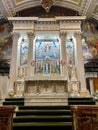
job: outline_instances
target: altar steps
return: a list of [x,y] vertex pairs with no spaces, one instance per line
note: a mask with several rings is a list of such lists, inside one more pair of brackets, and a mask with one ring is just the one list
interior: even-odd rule
[[71,113],[70,106],[20,106],[18,111],[16,111],[16,117],[14,117],[13,122],[13,130],[17,130],[21,128],[25,130],[27,129],[31,130],[32,129],[45,129],[49,128],[56,129],[63,129],[61,130],[65,129],[72,130],[72,118]]
[[95,105],[96,103],[97,102],[93,99],[95,98],[89,97],[71,97],[73,98],[68,98],[68,105]]
[[45,105],[50,106],[48,105],[52,106],[56,106],[54,105],[59,106],[68,105],[68,98],[67,94],[61,94],[57,95],[59,94],[49,95],[48,94],[44,95],[38,94],[40,95],[32,95],[26,96],[24,97],[25,101],[24,99],[24,105],[27,106],[47,106]]
[[[68,105],[53,105],[54,104],[46,105],[45,104],[43,105],[42,103],[38,105],[38,102],[37,105],[28,105],[26,106],[24,102],[25,102],[24,98],[7,98],[9,99],[5,99],[5,102],[4,100],[3,105],[13,105],[17,106],[17,110],[15,111],[15,115],[13,119],[13,130],[17,130],[23,128],[21,129],[28,130],[26,129],[32,130],[32,129],[36,130],[41,129],[46,130],[47,128],[54,129],[68,130],[72,130],[72,117],[70,107],[70,105],[95,105],[96,102],[95,101],[93,98],[68,98]],[[66,102],[64,103],[66,104]],[[53,101],[52,102],[53,104]]]
[[9,105],[22,106],[24,105],[24,98],[5,98],[4,102],[3,100],[3,105]]
[[51,97],[45,96],[36,96],[38,97],[32,96],[34,97],[29,98],[31,97],[25,99],[23,98],[7,98],[3,101],[3,105],[9,105],[24,106],[47,106],[45,105],[50,106],[48,105],[53,106],[58,106],[73,105],[95,105],[96,103],[97,102],[93,99],[95,98],[89,97],[83,97],[85,98],[79,97],[71,97],[67,98],[63,96],[60,96],[58,99],[55,95],[55,97],[49,96]]

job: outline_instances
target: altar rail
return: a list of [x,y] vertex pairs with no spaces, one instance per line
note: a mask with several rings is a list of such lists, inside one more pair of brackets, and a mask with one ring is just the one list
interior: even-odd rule
[[93,104],[93,106],[89,105],[91,106],[85,105],[86,106],[82,105],[78,105],[80,106],[74,105],[72,106],[71,107],[72,114],[73,120],[73,130],[98,130],[98,106],[94,106]]

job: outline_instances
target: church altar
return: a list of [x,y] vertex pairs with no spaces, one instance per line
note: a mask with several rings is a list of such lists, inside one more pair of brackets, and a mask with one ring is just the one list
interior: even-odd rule
[[66,17],[44,18],[39,18],[35,17],[31,18],[10,18],[9,19],[13,24],[14,25],[13,32],[13,40],[12,57],[11,62],[10,77],[10,89],[11,87],[14,93],[14,97],[23,97],[28,98],[28,97],[32,98],[33,96],[40,97],[41,95],[49,97],[53,96],[55,99],[55,95],[60,98],[63,95],[65,98],[69,96],[81,96],[80,93],[87,92],[86,85],[84,74],[83,59],[81,45],[81,22],[86,18],[84,17],[74,16],[72,17]]

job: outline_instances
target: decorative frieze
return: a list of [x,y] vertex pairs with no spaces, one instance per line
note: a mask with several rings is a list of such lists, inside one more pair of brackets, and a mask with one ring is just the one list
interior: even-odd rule
[[58,24],[55,22],[39,22],[35,24],[35,31],[40,31],[38,30],[43,31],[52,31],[59,30],[59,24]]
[[25,20],[26,21],[21,20],[16,20],[11,22],[14,24],[32,24],[33,26],[34,22],[35,21]]
[[66,81],[47,81],[49,82],[45,81],[33,81],[35,82],[31,81],[27,81],[26,83],[25,81],[25,95],[29,95],[27,96],[37,94],[35,95],[39,94],[38,95],[42,94],[40,95],[44,94],[42,95],[47,94],[53,94],[51,95],[56,94],[66,94],[67,92],[67,88]]

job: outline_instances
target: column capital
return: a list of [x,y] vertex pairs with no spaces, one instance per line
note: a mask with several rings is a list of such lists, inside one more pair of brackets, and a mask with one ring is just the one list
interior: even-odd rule
[[12,32],[11,35],[15,38],[19,38],[20,37],[20,33],[18,32]]
[[27,32],[28,37],[29,39],[33,39],[35,36],[36,35],[32,32]]
[[74,35],[81,35],[83,33],[80,31],[74,31]]
[[60,31],[60,36],[66,36],[67,35],[67,31]]
[[66,37],[67,33],[68,32],[63,31],[61,32],[60,32],[59,36],[62,41],[64,41]]

